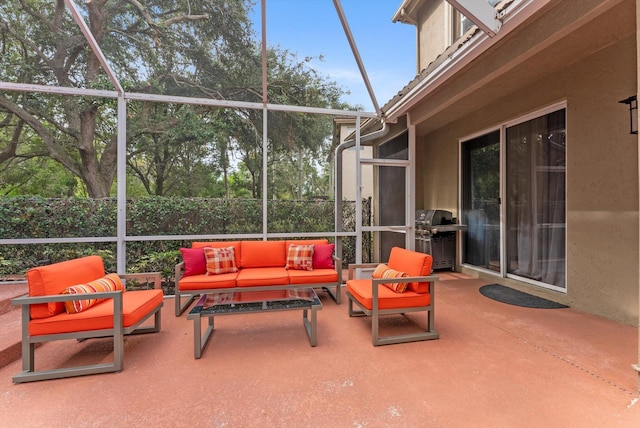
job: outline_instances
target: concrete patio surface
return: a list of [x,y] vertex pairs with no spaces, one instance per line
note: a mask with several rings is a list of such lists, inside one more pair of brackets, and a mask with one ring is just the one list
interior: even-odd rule
[[[440,334],[440,340],[372,347],[370,318],[348,318],[346,302],[338,306],[324,293],[319,293],[325,307],[318,313],[318,347],[310,347],[299,311],[217,317],[215,332],[199,361],[193,358],[193,326],[184,313],[179,319],[173,315],[173,299],[165,300],[161,333],[126,337],[124,371],[117,373],[13,385],[11,377],[20,370],[20,360],[0,368],[0,427],[478,427],[640,427],[640,396],[638,392],[638,374],[631,365],[638,362],[638,329],[570,309],[534,309],[512,306],[485,298],[477,290],[487,282],[460,273],[436,273],[442,279],[436,285],[436,328]],[[45,344],[35,351],[37,368],[56,367],[69,363],[107,361],[113,357],[110,340],[94,339],[80,343],[72,341]],[[385,328],[409,328],[404,317],[386,317]],[[423,315],[410,316],[424,325]]]

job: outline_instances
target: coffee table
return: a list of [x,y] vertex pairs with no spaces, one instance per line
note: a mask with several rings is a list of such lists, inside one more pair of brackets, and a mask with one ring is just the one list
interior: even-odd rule
[[[281,311],[302,310],[303,322],[311,347],[317,346],[317,311],[322,309],[322,304],[313,288],[305,288],[303,289],[287,289],[258,291],[210,293],[202,295],[198,301],[188,314],[187,319],[194,320],[194,358],[199,359],[214,329],[214,316]],[[204,316],[208,318],[208,325],[203,335],[201,329],[201,320]]]

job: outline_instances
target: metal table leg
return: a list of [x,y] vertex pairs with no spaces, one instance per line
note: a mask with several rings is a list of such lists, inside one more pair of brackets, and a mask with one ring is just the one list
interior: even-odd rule
[[195,359],[201,358],[202,353],[214,329],[214,316],[207,316],[208,320],[208,325],[203,336],[201,330],[201,321],[202,317],[194,318],[194,355]]
[[303,310],[303,321],[308,338],[311,346],[314,347],[317,345],[317,308],[312,306],[311,311],[311,319],[309,320],[308,314],[308,310],[306,309]]

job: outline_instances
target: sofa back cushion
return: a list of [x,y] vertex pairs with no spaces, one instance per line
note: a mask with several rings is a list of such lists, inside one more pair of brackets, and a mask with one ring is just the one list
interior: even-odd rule
[[306,240],[286,240],[286,245],[284,247],[288,249],[290,245],[321,245],[328,244],[328,240],[326,239],[310,239]]
[[[103,261],[100,256],[94,255],[29,269],[26,274],[30,296],[44,296],[61,294],[65,288],[73,285],[85,283],[98,279],[105,276]],[[31,305],[30,310],[31,318],[46,318],[64,312],[65,310],[64,302],[52,302],[48,303]]]
[[[409,276],[427,276],[431,275],[432,263],[432,257],[431,255],[408,250],[398,247],[393,247],[391,251],[388,263],[388,267],[397,271],[405,272]],[[429,282],[423,282],[419,283],[415,282],[410,282],[408,288],[412,291],[419,293],[427,293],[429,290]]]
[[[205,242],[201,242],[197,241],[192,243],[192,248],[202,248],[206,247],[215,248],[225,248],[231,246],[234,248],[234,254],[236,267],[238,268],[242,267],[240,264],[241,248],[240,241],[225,241]],[[204,252],[203,255],[204,258]]]
[[[285,240],[279,241],[241,241],[240,264],[240,268],[271,267],[284,267],[286,263],[286,257]],[[237,254],[235,259],[238,260]]]

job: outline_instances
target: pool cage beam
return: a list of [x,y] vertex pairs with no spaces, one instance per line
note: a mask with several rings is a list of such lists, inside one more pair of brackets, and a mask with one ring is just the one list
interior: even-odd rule
[[[263,61],[262,79],[263,89],[262,103],[207,99],[125,92],[116,75],[109,65],[104,54],[84,20],[74,0],[63,0],[114,87],[115,91],[39,85],[7,82],[0,82],[0,90],[49,93],[53,94],[101,97],[117,99],[117,145],[118,149],[117,166],[117,237],[44,238],[37,239],[0,239],[0,244],[20,244],[94,242],[117,242],[117,272],[123,274],[126,270],[126,242],[183,239],[207,239],[216,235],[191,235],[143,236],[127,237],[126,225],[126,131],[127,101],[132,100],[139,101],[206,105],[227,108],[238,108],[259,109],[263,110],[263,199],[263,225],[262,238],[273,237],[286,237],[290,234],[268,233],[267,199],[268,181],[266,166],[268,158],[268,126],[267,119],[269,111],[283,111],[336,116],[355,117],[360,125],[362,118],[373,118],[380,117],[380,111],[361,59],[338,0],[333,0],[337,11],[377,113],[357,112],[334,109],[274,104],[268,104],[268,88],[266,64],[266,0],[261,0],[263,35],[262,39]],[[356,223],[357,260],[361,260],[362,244],[362,201],[356,201],[356,215],[359,219]],[[353,232],[343,232],[337,223],[333,232],[322,232],[322,236],[333,236],[338,244],[343,236],[353,236]],[[303,233],[296,236],[320,236],[319,233]],[[359,125],[355,143],[359,146],[360,130]],[[335,207],[341,209],[343,204],[336,202]],[[360,185],[356,194],[361,195]]]

